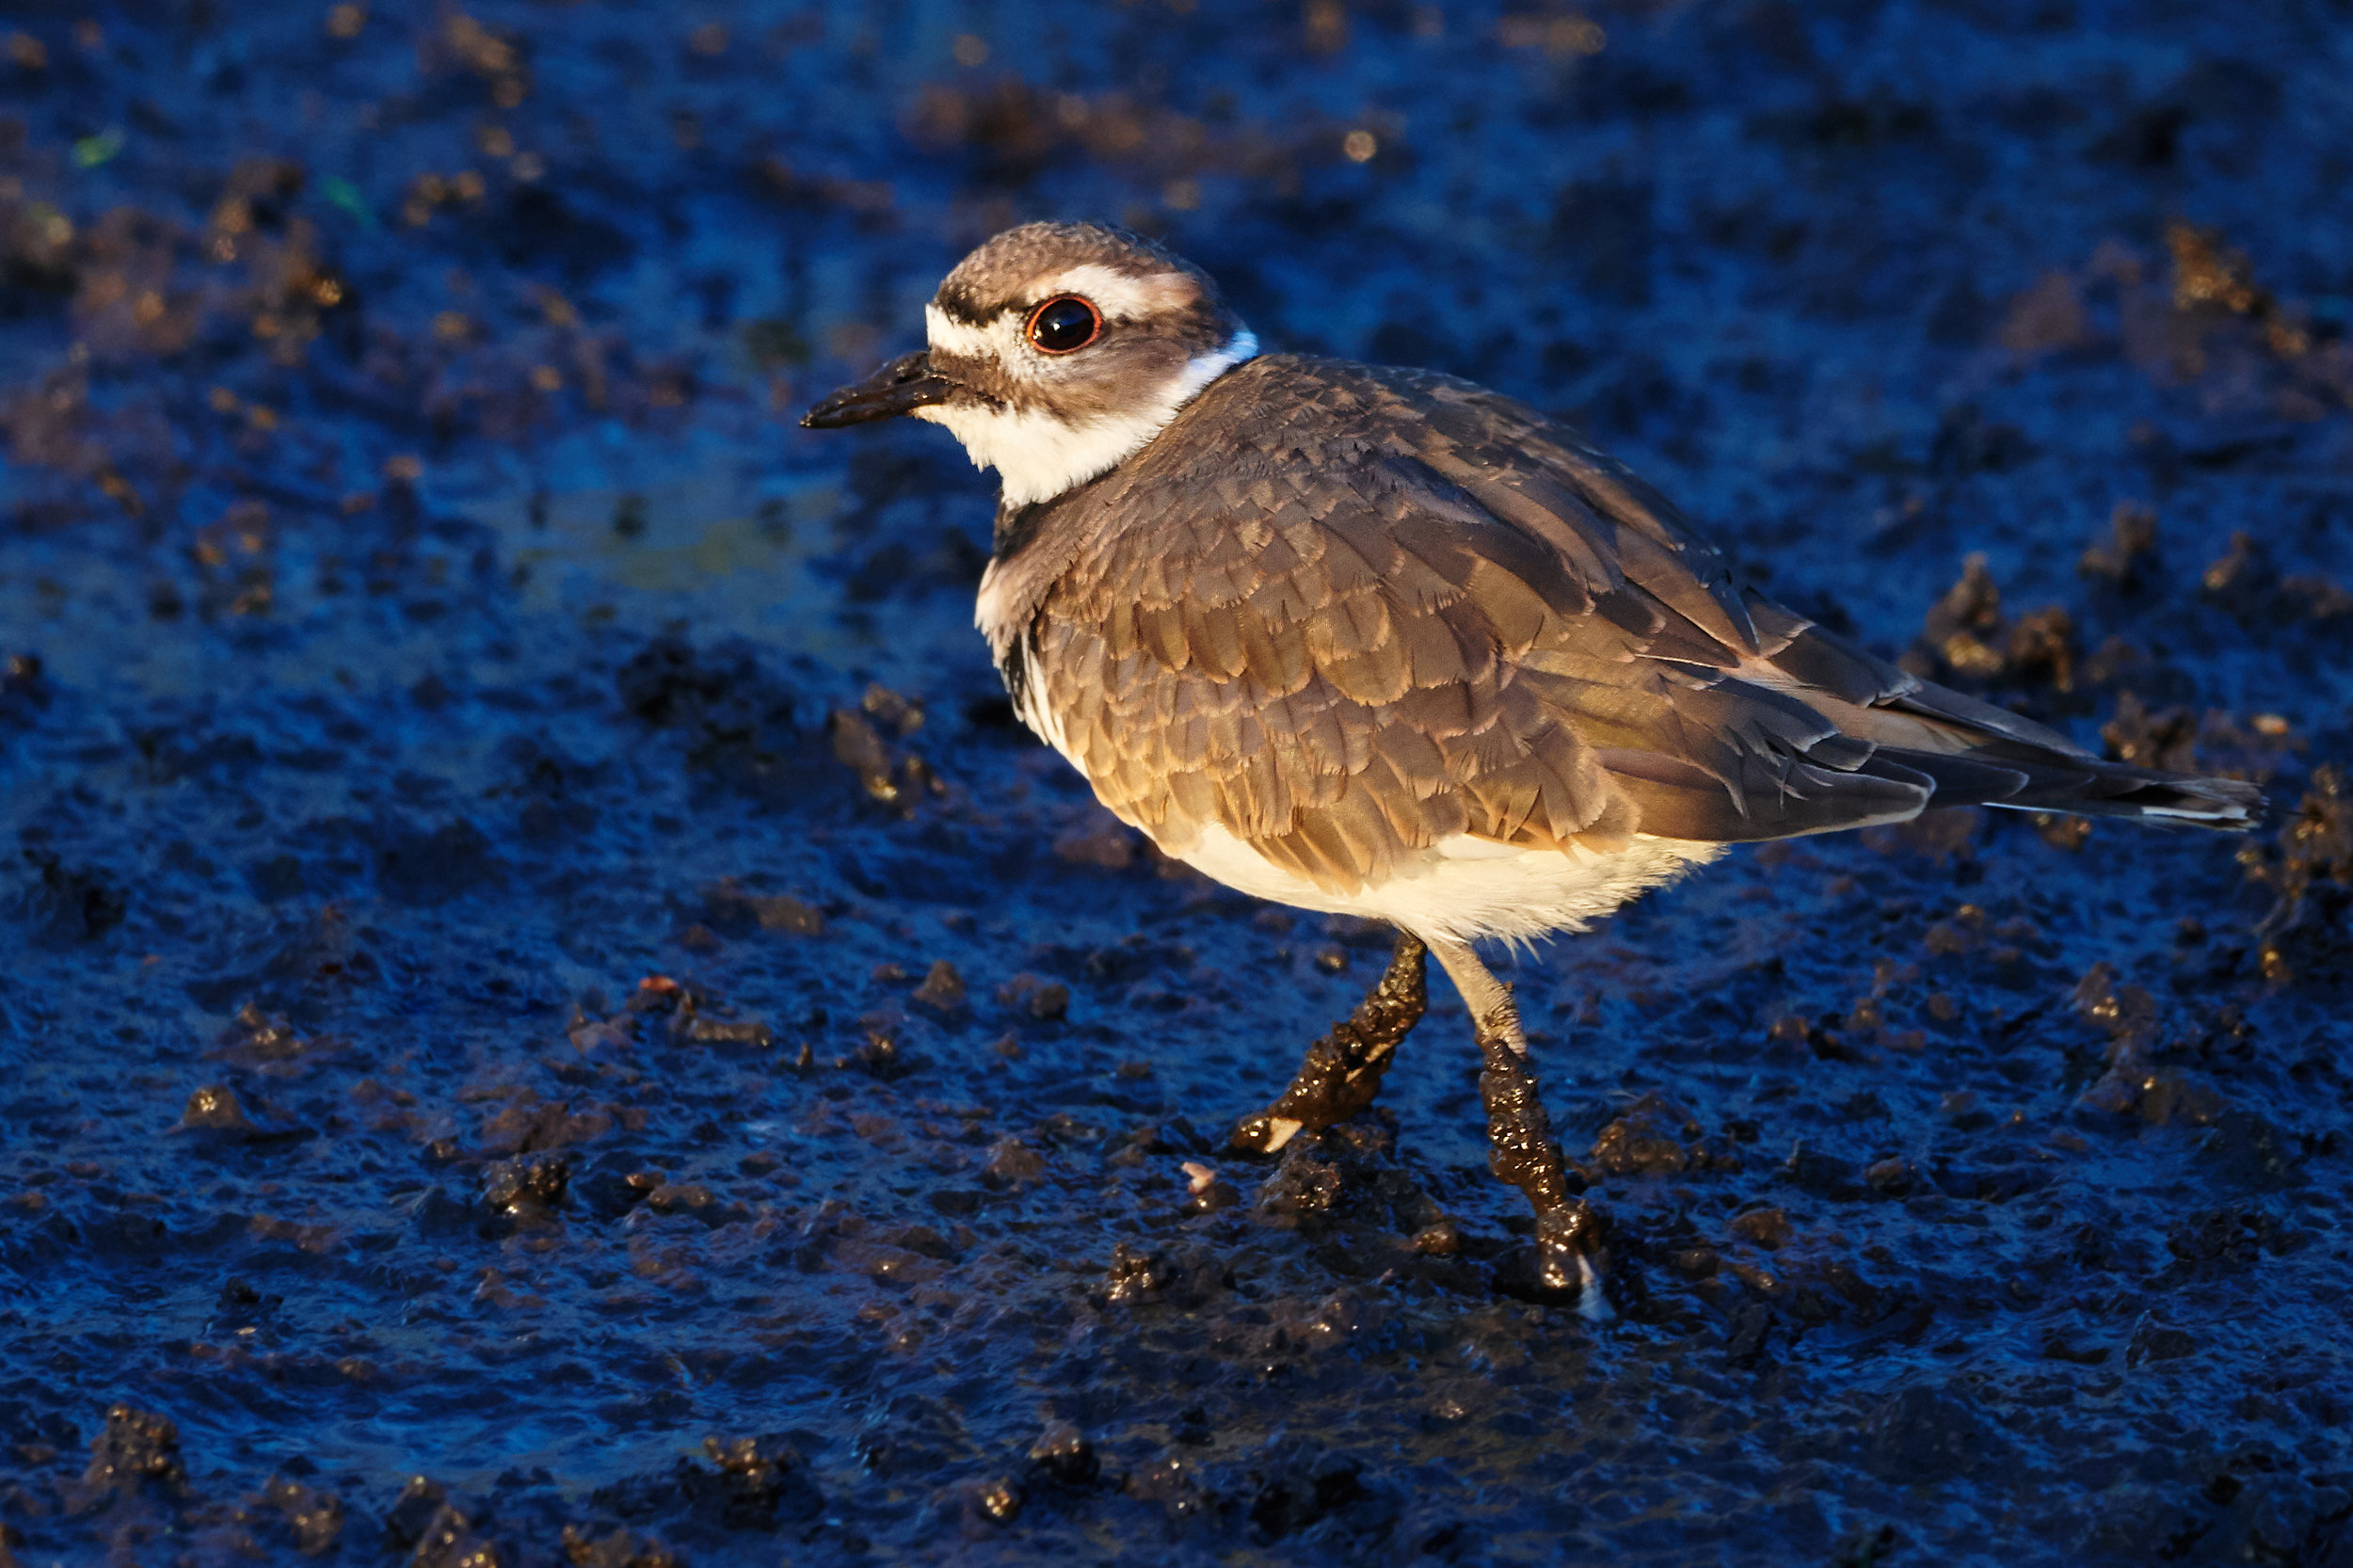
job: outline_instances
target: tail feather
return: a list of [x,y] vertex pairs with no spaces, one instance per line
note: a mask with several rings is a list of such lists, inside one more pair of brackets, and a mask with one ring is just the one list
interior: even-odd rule
[[2105,760],[2052,728],[1957,691],[1921,680],[1820,628],[1751,604],[1778,635],[1765,661],[1777,676],[1776,686],[1806,702],[1843,736],[1873,747],[1853,771],[1897,784],[1926,783],[1932,787],[1929,807],[1974,805],[2088,816],[2127,817],[2238,831],[2258,825],[2265,805],[2259,788],[2245,781],[2173,774]]
[[2088,816],[2122,816],[2238,831],[2250,830],[2261,822],[2265,802],[2260,789],[2248,781],[2171,774],[2105,762],[2089,787],[2047,798],[2021,798],[1996,805]]
[[2244,781],[2171,774],[2073,756],[2044,759],[2016,756],[2013,744],[1995,748],[2000,756],[1933,754],[1896,747],[1881,747],[1864,771],[1884,775],[1889,765],[1926,776],[1935,785],[1929,807],[1972,805],[2076,815],[2150,818],[2227,829],[2246,829],[2258,824],[2264,803],[2259,789]]
[[[1931,699],[1913,708],[1958,747],[1950,752],[1895,743],[1879,745],[1865,772],[1890,766],[1927,776],[1935,786],[1930,807],[1971,805],[2075,815],[2137,818],[2233,830],[2250,829],[2260,822],[2265,799],[2257,786],[2244,781],[2169,773],[2099,759],[2042,727],[1925,683],[1913,696]],[[1981,710],[1999,718],[1998,728],[1967,710]],[[1868,724],[1857,727],[1870,739]],[[1914,728],[1903,740],[1918,738]]]

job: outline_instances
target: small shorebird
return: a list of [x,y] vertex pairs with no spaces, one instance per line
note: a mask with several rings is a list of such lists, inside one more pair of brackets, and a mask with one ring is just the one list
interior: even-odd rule
[[1536,1209],[1540,1280],[1607,1315],[1592,1263],[1599,1227],[1572,1191],[1540,1099],[1512,992],[1482,966],[1471,943],[1575,930],[1737,843],[1904,821],[1933,806],[1981,805],[2244,829],[2262,804],[2252,785],[2109,763],[2045,727],[1907,674],[1746,588],[1663,498],[1569,429],[1478,385],[1428,372],[1260,351],[1207,274],[1144,237],[1096,225],[1032,224],[997,235],[954,267],[926,310],[929,346],[819,402],[801,423],[823,429],[906,414],[944,425],[1003,487],[976,614],[1021,719],[1085,775],[1104,805],[1175,857],[1243,892],[1304,908],[1381,919],[1400,932],[1394,961],[1353,1017],[1317,1042],[1284,1096],[1236,1128],[1236,1144],[1267,1152],[1369,1106],[1397,1045],[1423,1013],[1425,950],[1449,971],[1474,1019],[1494,1170]]

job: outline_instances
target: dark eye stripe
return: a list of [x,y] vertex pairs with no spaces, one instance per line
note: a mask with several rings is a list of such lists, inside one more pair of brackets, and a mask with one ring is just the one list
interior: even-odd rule
[[1103,318],[1092,302],[1076,295],[1064,295],[1044,301],[1031,313],[1024,332],[1030,344],[1048,354],[1066,354],[1087,346],[1101,334]]

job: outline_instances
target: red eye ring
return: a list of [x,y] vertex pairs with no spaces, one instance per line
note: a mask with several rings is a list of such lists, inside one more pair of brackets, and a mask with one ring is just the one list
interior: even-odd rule
[[1064,355],[1082,349],[1100,338],[1104,324],[1101,313],[1092,302],[1078,295],[1059,295],[1041,303],[1031,312],[1023,332],[1028,342],[1039,351],[1051,355]]

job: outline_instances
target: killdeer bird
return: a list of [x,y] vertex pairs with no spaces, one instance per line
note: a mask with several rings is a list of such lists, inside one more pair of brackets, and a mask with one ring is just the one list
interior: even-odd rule
[[1316,1044],[1286,1094],[1236,1129],[1236,1144],[1266,1152],[1364,1109],[1424,1004],[1424,952],[1436,955],[1474,1018],[1494,1171],[1532,1203],[1542,1282],[1607,1315],[1590,1255],[1601,1239],[1554,1145],[1512,994],[1474,953],[1474,942],[1573,932],[1734,844],[1904,821],[1930,807],[1972,804],[2244,829],[2261,806],[2253,786],[2108,763],[2047,728],[1903,672],[1743,586],[1666,500],[1576,434],[1515,401],[1442,374],[1264,353],[1204,272],[1144,238],[1092,224],[1029,224],[988,240],[952,271],[926,310],[929,346],[819,402],[801,423],[823,429],[907,414],[945,426],[1003,486],[976,614],[1021,719],[1086,776],[1103,804],[1173,856],[1241,891],[1293,906],[1378,919],[1400,932],[1394,961],[1353,1016]]

